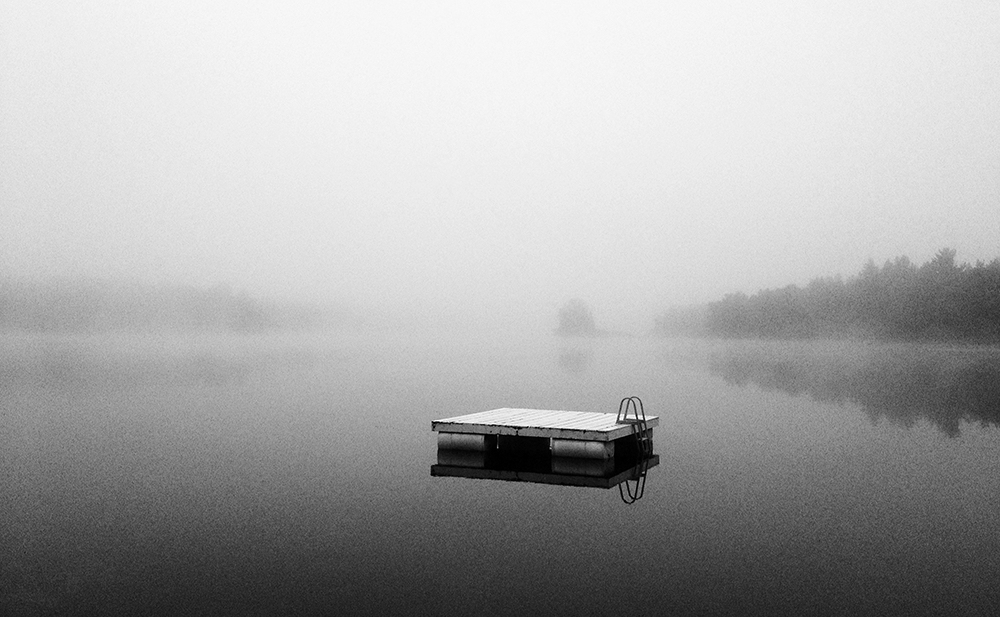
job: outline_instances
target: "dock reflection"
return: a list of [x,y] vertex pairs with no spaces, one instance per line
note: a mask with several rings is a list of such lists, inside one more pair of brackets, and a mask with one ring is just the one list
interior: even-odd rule
[[620,457],[603,460],[546,456],[525,456],[503,455],[498,452],[478,452],[438,449],[438,463],[431,466],[431,475],[437,477],[454,477],[487,480],[497,480],[555,485],[609,489],[619,486],[626,503],[632,503],[643,496],[646,472],[659,464],[659,457],[655,455],[642,459],[635,457]]

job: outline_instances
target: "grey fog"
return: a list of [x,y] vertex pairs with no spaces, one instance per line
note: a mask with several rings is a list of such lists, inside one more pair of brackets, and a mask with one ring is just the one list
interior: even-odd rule
[[491,3],[237,2],[69,3],[4,0],[0,38],[0,274],[31,279],[87,277],[202,286],[225,284],[256,296],[341,302],[362,313],[440,315],[449,320],[554,327],[554,313],[568,298],[584,298],[608,326],[642,332],[665,307],[715,300],[726,293],[805,283],[813,277],[855,273],[869,257],[877,263],[902,255],[923,263],[942,247],[954,247],[963,261],[992,260],[1000,251],[1000,10],[993,2],[849,2]]

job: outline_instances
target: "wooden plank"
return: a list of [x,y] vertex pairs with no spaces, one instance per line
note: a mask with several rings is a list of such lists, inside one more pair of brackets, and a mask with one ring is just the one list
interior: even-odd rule
[[[432,431],[494,435],[510,435],[598,441],[610,441],[631,434],[633,430],[631,423],[622,424],[616,423],[616,414],[554,410],[502,408],[432,421]],[[652,428],[658,425],[658,416],[647,416],[647,427]]]
[[[569,425],[550,424],[541,426],[527,422],[493,422],[455,423],[439,421],[431,424],[434,431],[459,432],[470,432],[484,434],[500,434],[545,436],[544,432],[550,431],[554,437],[558,434],[587,433],[601,433],[613,439],[612,435],[622,436],[633,432],[632,424],[597,424],[593,423]],[[658,426],[657,418],[651,418],[647,425],[648,429]]]
[[558,420],[559,425],[564,426],[569,426],[577,424],[594,426],[601,425],[614,424],[614,419],[608,414],[602,414],[587,412],[565,412],[559,415]]
[[[523,427],[578,428],[589,430],[609,430],[625,425],[615,423],[615,414],[604,414],[588,412],[551,412],[543,410],[502,410],[502,413],[497,413],[486,416],[479,414],[472,414],[436,421],[437,423],[492,424]],[[658,424],[656,416],[650,416],[647,421],[650,426]]]
[[535,410],[525,410],[513,417],[502,419],[502,421],[508,424],[522,424],[535,426],[558,425],[563,415],[562,412],[557,411]]
[[609,417],[611,414],[600,414],[601,417],[589,416],[582,415],[565,418],[559,426],[562,428],[575,428],[597,430],[610,426],[617,426],[613,418]]

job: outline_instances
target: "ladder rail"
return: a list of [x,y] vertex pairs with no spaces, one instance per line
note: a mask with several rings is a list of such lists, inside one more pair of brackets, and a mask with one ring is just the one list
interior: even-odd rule
[[[651,455],[652,451],[652,443],[650,430],[648,426],[643,404],[640,398],[636,396],[624,397],[620,402],[618,414],[616,417],[616,423],[626,423],[632,425],[637,447],[641,456],[645,458]],[[629,412],[631,410],[634,420],[629,421]]]

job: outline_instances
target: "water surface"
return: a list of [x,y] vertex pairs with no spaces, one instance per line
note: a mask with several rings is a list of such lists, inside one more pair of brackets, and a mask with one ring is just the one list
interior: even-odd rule
[[[775,343],[612,338],[589,340],[551,337],[380,333],[359,335],[221,337],[141,336],[67,337],[6,335],[0,360],[0,553],[0,613],[15,615],[76,614],[477,614],[610,614],[992,614],[1000,609],[1000,466],[998,462],[1000,355],[995,348],[834,343]],[[660,464],[649,471],[643,499],[626,506],[616,490],[430,476],[438,455],[430,420],[502,406],[614,411],[625,395],[638,395],[662,421],[654,437]]]

